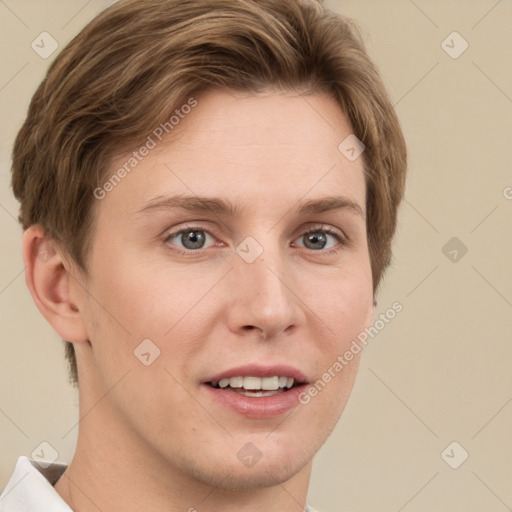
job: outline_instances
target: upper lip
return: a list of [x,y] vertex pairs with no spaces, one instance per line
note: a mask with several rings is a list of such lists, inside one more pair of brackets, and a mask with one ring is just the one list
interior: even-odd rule
[[303,372],[292,366],[282,364],[269,366],[268,365],[252,364],[251,365],[247,365],[235,367],[214,375],[206,379],[204,382],[217,382],[224,378],[228,378],[241,376],[243,377],[247,376],[260,377],[284,376],[293,378],[296,383],[306,383],[307,379]]

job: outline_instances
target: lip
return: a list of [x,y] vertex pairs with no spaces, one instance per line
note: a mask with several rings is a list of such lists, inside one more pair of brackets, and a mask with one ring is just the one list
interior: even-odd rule
[[301,384],[288,390],[275,395],[263,397],[251,397],[239,394],[233,391],[215,388],[205,383],[200,386],[207,395],[209,400],[214,400],[223,406],[243,416],[253,419],[269,419],[284,414],[300,404],[299,397],[300,393],[306,388],[307,384]]
[[224,378],[228,378],[240,376],[268,377],[277,376],[284,376],[294,378],[295,382],[302,383],[307,383],[307,378],[301,371],[294,367],[287,365],[271,365],[273,366],[254,364],[236,367],[229,369],[206,379],[202,382],[206,383],[214,381],[218,381]]
[[[201,383],[202,390],[206,393],[209,400],[213,400],[222,406],[248,418],[255,419],[269,419],[284,414],[300,404],[299,395],[307,385],[307,380],[304,374],[296,368],[286,365],[278,365],[268,366],[253,364],[232,368],[212,376]],[[291,377],[299,384],[290,389],[275,395],[263,397],[252,397],[243,395],[228,389],[214,388],[207,383],[225,378],[237,377],[235,376],[249,376],[260,377],[283,376]]]

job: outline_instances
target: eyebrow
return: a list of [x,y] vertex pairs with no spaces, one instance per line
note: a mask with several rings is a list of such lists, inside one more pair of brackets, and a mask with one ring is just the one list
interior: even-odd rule
[[[143,214],[158,210],[181,209],[197,213],[212,213],[226,217],[236,217],[242,213],[242,209],[229,200],[213,197],[183,196],[177,196],[165,197],[159,196],[150,201],[139,210],[136,214]],[[287,212],[295,211],[295,213],[304,215],[311,214],[317,214],[334,210],[345,209],[354,213],[365,219],[365,215],[360,205],[356,202],[344,196],[330,196],[322,198],[299,203]]]

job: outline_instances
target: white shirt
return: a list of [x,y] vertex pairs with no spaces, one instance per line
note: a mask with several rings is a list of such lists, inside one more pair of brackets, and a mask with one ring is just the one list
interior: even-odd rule
[[55,490],[53,486],[68,466],[63,463],[36,461],[25,456],[19,456],[14,472],[0,497],[0,512],[72,512],[72,510]]
[[[0,497],[0,512],[74,512],[60,496],[53,487],[67,467],[64,463],[36,461],[25,456],[19,456],[14,472]],[[317,512],[312,508],[306,505],[305,512]]]

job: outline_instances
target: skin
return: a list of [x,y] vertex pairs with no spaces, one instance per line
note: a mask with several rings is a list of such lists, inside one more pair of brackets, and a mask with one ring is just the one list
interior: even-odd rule
[[[351,162],[338,151],[339,144],[353,129],[333,99],[323,94],[302,96],[281,92],[246,94],[211,90],[197,98],[199,103],[167,140],[162,141],[104,199],[96,201],[93,243],[88,259],[89,277],[80,272],[38,225],[26,231],[23,241],[27,282],[38,307],[62,338],[75,343],[80,383],[80,420],[76,454],[55,488],[75,512],[160,510],[173,511],[301,511],[305,504],[313,457],[339,420],[353,385],[359,361],[359,354],[307,405],[300,404],[288,413],[269,419],[249,419],[208,398],[201,383],[208,377],[233,367],[251,363],[291,365],[299,369],[314,383],[346,351],[357,334],[371,324],[374,313],[370,262],[366,237],[363,157]],[[236,215],[161,207],[143,210],[151,202],[175,195],[224,199],[236,205]],[[318,213],[297,213],[301,203],[341,195],[360,206],[361,214],[349,206]],[[191,225],[205,232],[205,247],[187,251],[177,231]],[[147,337],[160,349],[160,356],[147,367],[134,356],[134,349]],[[234,249],[251,235],[264,251],[253,263],[246,263]],[[346,245],[324,232],[326,248],[308,245],[307,231],[329,228],[350,241]],[[236,453],[250,441],[263,455],[253,467],[244,466]],[[126,161],[125,155],[112,163],[112,173]]]

